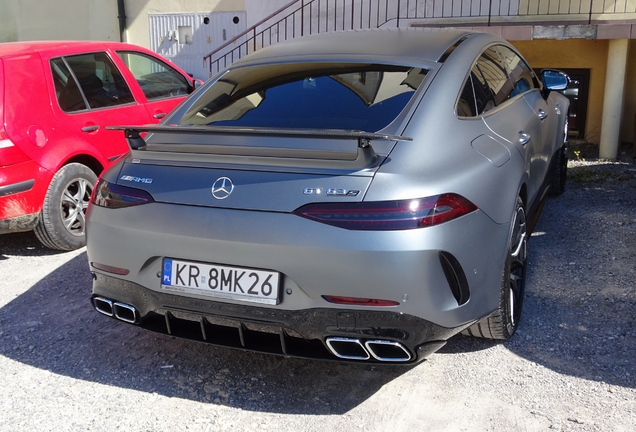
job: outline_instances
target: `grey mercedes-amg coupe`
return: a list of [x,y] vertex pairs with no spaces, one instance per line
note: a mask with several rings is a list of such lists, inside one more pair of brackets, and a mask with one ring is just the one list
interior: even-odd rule
[[132,151],[99,178],[87,212],[87,252],[94,278],[92,304],[104,315],[168,335],[237,348],[291,356],[369,362],[414,363],[437,351],[456,333],[501,340],[512,336],[520,321],[527,261],[526,244],[547,193],[561,194],[566,182],[568,100],[556,91],[567,87],[568,77],[555,69],[536,74],[510,44],[489,34],[445,29],[395,29],[328,33],[301,38],[264,48],[230,65],[191,95],[158,126],[120,126]]

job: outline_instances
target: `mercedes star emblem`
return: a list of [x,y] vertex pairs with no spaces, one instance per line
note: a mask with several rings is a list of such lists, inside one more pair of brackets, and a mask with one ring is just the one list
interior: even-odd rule
[[213,197],[220,200],[225,199],[231,194],[234,188],[233,182],[227,177],[221,177],[216,180],[213,185],[212,189],[212,193]]

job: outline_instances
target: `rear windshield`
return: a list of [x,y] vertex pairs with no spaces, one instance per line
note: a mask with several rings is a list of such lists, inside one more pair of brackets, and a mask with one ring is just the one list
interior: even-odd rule
[[180,121],[180,125],[201,125],[255,127],[325,129],[379,131],[391,123],[404,108],[429,71],[419,68],[388,65],[360,64],[335,64],[295,63],[242,68],[229,71],[210,87],[206,91]]

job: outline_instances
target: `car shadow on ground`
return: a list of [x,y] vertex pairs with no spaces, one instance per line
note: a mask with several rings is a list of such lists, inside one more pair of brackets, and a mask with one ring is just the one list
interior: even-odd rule
[[7,259],[9,255],[14,256],[41,256],[56,255],[65,252],[49,249],[43,246],[32,231],[19,233],[2,234],[0,240],[0,261]]
[[564,195],[548,200],[529,246],[530,253],[525,317],[520,334],[505,345],[513,352],[559,372],[584,378],[629,387],[636,387],[636,277],[636,170],[632,164],[605,164],[601,162],[597,167],[579,166],[569,169],[570,182]]
[[[504,347],[522,357],[562,374],[629,387],[636,387],[636,364],[634,360],[636,349],[636,168],[630,164],[600,164],[594,167],[584,165],[568,169],[570,180],[565,194],[547,200],[529,245],[529,258],[524,312],[518,331],[509,341],[503,342]],[[439,353],[452,353],[482,350],[492,348],[497,342],[456,336]]]
[[[0,355],[28,365],[72,378],[162,395],[230,406],[253,411],[302,414],[340,414],[348,412],[374,395],[381,387],[409,371],[411,367],[379,366],[293,359],[232,350],[154,334],[98,314],[90,304],[91,280],[84,252],[60,267],[0,309]],[[636,344],[634,270],[636,243],[636,189],[624,190],[627,185],[608,184],[604,182],[591,187],[574,186],[555,200],[548,200],[531,241],[527,291],[523,320],[516,335],[502,346],[517,355],[562,374],[629,387],[636,386],[636,367],[633,361]],[[455,336],[436,356],[491,349],[498,342]],[[37,247],[23,239],[21,247]],[[25,255],[48,252],[40,250]]]
[[384,385],[410,370],[410,366],[394,367],[294,359],[222,348],[152,333],[97,313],[90,304],[91,276],[88,270],[86,254],[82,253],[60,267],[0,309],[0,355],[37,368],[73,378],[151,393],[237,407],[246,410],[283,413],[320,414],[341,414],[349,411],[369,398]]

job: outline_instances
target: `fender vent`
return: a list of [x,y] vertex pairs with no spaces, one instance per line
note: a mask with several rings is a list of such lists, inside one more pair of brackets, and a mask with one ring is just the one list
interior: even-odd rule
[[463,270],[459,262],[451,253],[441,251],[439,255],[440,262],[451,291],[459,305],[463,305],[469,300],[470,294],[467,280]]

